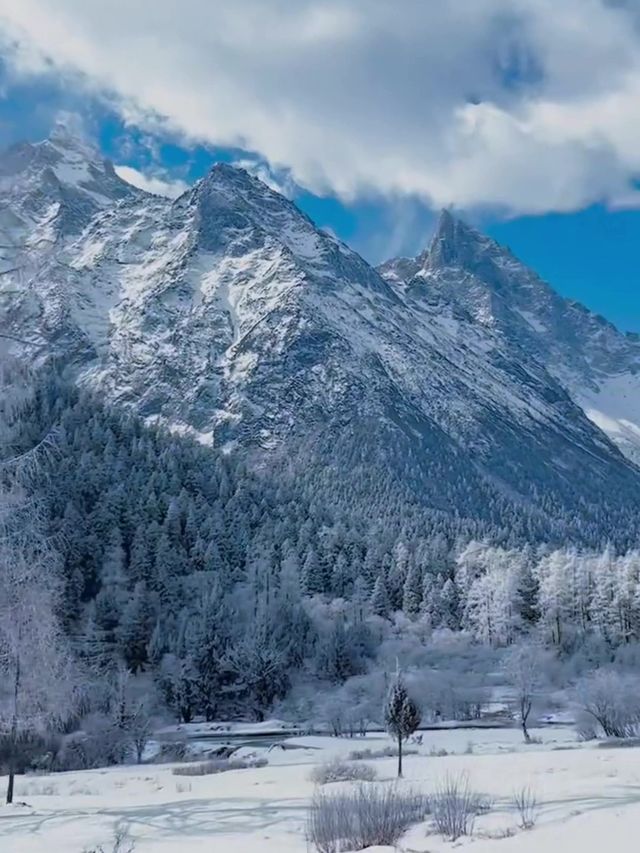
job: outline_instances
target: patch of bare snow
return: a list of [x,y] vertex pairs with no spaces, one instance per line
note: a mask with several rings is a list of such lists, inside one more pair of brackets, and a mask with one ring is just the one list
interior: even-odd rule
[[633,461],[640,462],[640,376],[631,374],[623,374],[603,379],[598,391],[588,391],[577,394],[577,402],[581,405],[589,419],[594,423]]
[[[285,741],[290,748],[245,746],[241,754],[267,757],[268,766],[235,770],[216,775],[187,777],[172,775],[173,765],[144,765],[17,778],[16,797],[29,805],[0,808],[0,849],[13,853],[50,853],[56,849],[74,853],[104,845],[107,850],[115,825],[128,825],[138,853],[199,853],[204,850],[243,853],[309,853],[305,833],[306,812],[315,787],[309,777],[311,768],[334,757],[346,758],[351,750],[390,745],[385,734],[372,734],[365,738],[295,737]],[[525,747],[517,730],[424,731],[418,754],[406,756],[404,786],[431,793],[446,776],[467,776],[471,789],[488,795],[493,802],[491,812],[476,819],[473,838],[457,840],[455,848],[477,853],[574,853],[609,849],[618,853],[637,853],[637,826],[640,819],[640,774],[637,749],[603,750],[575,742],[573,732],[566,727],[550,727],[535,730],[542,743]],[[452,849],[451,843],[432,832],[428,818],[410,829],[399,848],[424,853],[443,853]],[[534,828],[524,831],[518,827],[518,816],[511,802],[513,792],[529,785],[539,800],[539,816]],[[370,759],[382,784],[395,781],[395,758]],[[268,721],[260,726],[232,726],[237,732],[245,727],[247,735],[279,727],[278,721]],[[210,728],[193,726],[193,734],[206,735]]]

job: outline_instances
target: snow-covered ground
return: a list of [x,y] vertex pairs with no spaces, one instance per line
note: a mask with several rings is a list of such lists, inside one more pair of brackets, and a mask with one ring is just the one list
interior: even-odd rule
[[[314,787],[308,776],[314,765],[364,746],[377,749],[389,743],[383,735],[373,735],[365,741],[311,736],[289,739],[286,744],[296,749],[264,749],[269,766],[200,777],[173,776],[170,766],[125,767],[43,776],[19,777],[16,798],[28,805],[0,808],[0,850],[4,853],[80,853],[102,843],[107,852],[115,824],[126,822],[136,843],[136,853],[306,853],[305,820],[308,802]],[[576,743],[571,728],[551,727],[532,732],[544,742],[524,747],[516,730],[425,732],[419,754],[406,757],[404,784],[429,792],[448,774],[466,773],[472,786],[494,798],[494,809],[477,820],[473,837],[455,843],[479,853],[484,851],[566,853],[611,850],[617,853],[636,853],[640,820],[640,756],[637,748],[602,749]],[[526,785],[536,792],[541,805],[537,825],[529,831],[519,830],[511,802],[512,792]],[[453,844],[427,832],[427,823],[411,829],[400,845],[405,850],[436,853],[452,848]],[[394,779],[395,759],[373,759],[380,780]],[[449,755],[434,755],[445,749]]]

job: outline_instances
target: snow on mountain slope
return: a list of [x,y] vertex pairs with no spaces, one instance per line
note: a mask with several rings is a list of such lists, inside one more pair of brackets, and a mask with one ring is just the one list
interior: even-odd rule
[[587,415],[631,460],[640,461],[640,340],[637,335],[622,333],[606,320],[573,301],[564,299],[505,249],[444,211],[430,247],[415,259],[394,259],[381,266],[380,272],[388,281],[408,294],[409,298],[435,306],[446,304],[483,327],[492,329],[527,353],[533,355],[557,378]]
[[583,409],[587,415],[621,450],[629,458],[640,465],[640,377],[637,366],[639,359],[630,360],[629,370],[611,375],[601,374],[592,387],[581,388],[578,380],[568,376],[567,383],[574,398]]
[[300,476],[334,476],[336,486],[355,489],[366,504],[368,489],[388,488],[442,512],[502,525],[527,525],[556,536],[580,528],[593,541],[610,529],[628,530],[629,503],[640,499],[640,472],[627,462],[564,389],[564,378],[539,356],[552,341],[558,362],[596,377],[615,362],[622,371],[627,363],[615,330],[602,328],[622,352],[594,357],[576,347],[563,314],[570,310],[585,323],[595,323],[584,309],[571,308],[495,244],[445,215],[430,251],[419,258],[387,264],[382,277],[353,251],[319,229],[290,202],[239,168],[220,165],[174,202],[126,186],[92,151],[64,135],[36,146],[17,146],[0,158],[3,227],[21,242],[6,243],[0,286],[0,317],[34,352],[56,355],[74,366],[79,379],[151,420],[159,419],[217,446],[300,467]]

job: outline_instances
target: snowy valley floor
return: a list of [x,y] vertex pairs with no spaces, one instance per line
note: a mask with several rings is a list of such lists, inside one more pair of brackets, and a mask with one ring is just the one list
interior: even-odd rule
[[[18,778],[16,799],[28,804],[0,808],[0,853],[82,853],[101,844],[110,852],[109,840],[118,821],[127,823],[140,853],[306,853],[305,822],[308,802],[314,787],[308,776],[314,765],[364,746],[376,749],[389,742],[382,735],[371,735],[367,740],[302,737],[286,741],[298,749],[265,751],[269,766],[202,777],[173,776],[170,765],[151,765]],[[404,785],[430,791],[448,774],[467,773],[472,786],[495,799],[493,811],[477,819],[473,838],[451,843],[427,832],[427,823],[415,827],[401,840],[401,850],[437,853],[455,848],[502,853],[603,853],[636,853],[640,842],[640,748],[603,749],[575,743],[572,729],[557,727],[534,732],[544,743],[524,747],[516,730],[458,730],[425,732],[419,755],[406,757]],[[537,825],[529,831],[518,830],[511,799],[513,791],[527,785],[536,792],[541,805]],[[394,779],[395,759],[372,760],[382,781]],[[429,753],[445,749],[451,754],[435,757]]]

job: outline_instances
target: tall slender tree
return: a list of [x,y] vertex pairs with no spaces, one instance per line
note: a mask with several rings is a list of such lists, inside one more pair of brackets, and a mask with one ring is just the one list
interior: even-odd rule
[[73,695],[72,661],[58,617],[60,587],[57,576],[57,560],[40,524],[37,503],[29,489],[48,446],[47,436],[29,447],[22,446],[19,427],[29,411],[30,396],[27,373],[5,352],[0,354],[0,736],[8,768],[7,804],[13,801],[14,782],[23,745],[35,737],[45,733],[67,714]]
[[402,777],[403,765],[403,758],[402,749],[403,741],[416,731],[421,721],[421,716],[419,708],[409,695],[403,679],[398,669],[388,695],[384,710],[385,725],[389,734],[396,739],[398,748],[398,778]]

